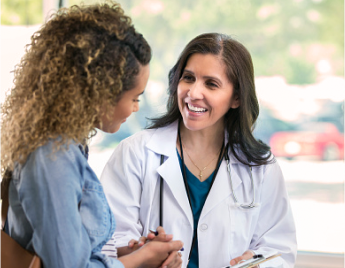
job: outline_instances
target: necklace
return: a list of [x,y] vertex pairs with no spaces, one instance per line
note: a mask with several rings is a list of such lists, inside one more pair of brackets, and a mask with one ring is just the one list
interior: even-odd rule
[[[183,147],[182,140],[181,142],[180,127],[180,123],[179,121],[178,132],[178,137],[180,145],[180,149],[183,167],[182,168],[182,172],[183,180],[185,187],[190,206],[193,215],[194,215],[191,200],[190,192],[187,180],[186,173],[186,168],[184,160]],[[222,160],[223,156],[224,142],[223,142],[218,159],[217,165],[213,175],[211,184],[206,196],[206,200],[207,198],[209,193],[211,189],[217,175],[219,167],[220,167],[220,163]],[[189,261],[191,256],[192,250],[194,247],[197,236],[197,231],[193,237],[192,244],[190,250],[188,260]],[[199,221],[198,219],[197,222]]]
[[186,149],[182,143],[182,147],[184,148],[187,155],[191,161],[192,163],[199,171],[200,172],[198,176],[200,177],[201,180],[203,176],[202,172],[216,159],[218,155],[217,155],[202,169],[199,168],[194,162],[188,153]]

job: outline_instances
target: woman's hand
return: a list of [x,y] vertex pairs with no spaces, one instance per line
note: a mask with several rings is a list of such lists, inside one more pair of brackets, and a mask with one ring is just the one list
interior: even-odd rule
[[[244,251],[243,255],[235,258],[230,261],[230,265],[232,266],[237,264],[244,260],[246,260],[251,259],[254,255],[252,251],[249,250],[245,252]],[[254,268],[258,268],[258,266],[254,266],[256,267],[252,267]]]
[[138,239],[140,240],[137,240],[133,239],[128,242],[128,248],[135,250],[142,246],[146,243],[152,241],[168,242],[172,240],[173,236],[174,235],[169,234],[167,235],[163,227],[159,227],[154,231],[150,231],[150,232],[147,237],[143,236]]
[[[155,231],[148,234],[147,237],[143,236],[139,238],[139,240],[134,239],[130,240],[127,247],[122,247],[117,249],[119,258],[132,253],[134,253],[130,255],[140,262],[140,268],[164,267],[171,268],[178,268],[182,266],[182,256],[180,251],[183,245],[181,241],[172,241],[173,235],[165,233],[164,227],[158,227]],[[125,260],[128,258],[121,258],[120,260],[131,267],[132,263]],[[174,250],[169,251],[165,251],[170,247]],[[134,257],[135,256],[142,256],[140,257]],[[167,246],[168,243],[171,246]]]
[[174,241],[166,242],[156,241],[152,241],[146,244],[138,251],[145,251],[145,255],[146,261],[144,261],[140,268],[151,268],[155,267],[166,268],[180,268],[182,265],[181,253],[178,251],[182,248],[183,244],[181,241]]
[[152,241],[147,243],[141,247],[130,254],[125,256],[120,257],[119,260],[123,263],[126,268],[138,268],[136,267],[145,268],[167,268],[165,267],[173,268],[177,268],[181,267],[182,263],[181,257],[178,252],[182,248],[183,244],[181,241],[172,241],[166,242]]
[[[172,241],[173,235],[169,234],[166,234],[164,228],[160,226],[154,231],[150,231],[150,232],[147,236],[147,242],[153,241],[160,242],[167,242]],[[181,247],[179,250],[170,252],[168,257],[161,266],[162,267],[174,268],[181,267],[182,263],[182,258],[181,251],[180,253]]]
[[150,231],[150,232],[147,236],[147,241],[153,241],[168,242],[172,240],[173,236],[172,234],[166,234],[164,228],[160,226],[154,231]]

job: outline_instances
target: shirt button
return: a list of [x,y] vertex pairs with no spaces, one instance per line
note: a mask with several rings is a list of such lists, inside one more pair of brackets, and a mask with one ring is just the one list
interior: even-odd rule
[[203,225],[202,223],[200,227],[202,231],[206,231],[208,229],[208,225],[204,223]]

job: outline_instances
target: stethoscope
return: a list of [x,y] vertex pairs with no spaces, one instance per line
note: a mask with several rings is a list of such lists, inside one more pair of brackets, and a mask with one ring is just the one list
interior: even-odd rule
[[[229,176],[232,195],[235,203],[237,207],[244,209],[250,209],[258,206],[258,204],[255,204],[255,187],[253,178],[252,173],[252,166],[248,165],[250,172],[251,183],[251,187],[253,191],[253,197],[252,202],[248,204],[240,203],[237,198],[234,191],[233,186],[231,174],[230,160],[228,150],[229,152],[229,143],[225,147],[226,154],[224,152],[224,157],[227,164],[227,168]],[[183,151],[180,132],[178,128],[178,136],[180,145],[180,149],[183,166],[182,171],[183,178],[189,202],[192,210],[189,189],[187,181],[183,155]],[[163,226],[163,180],[160,175],[160,183],[159,206],[160,204],[159,211],[159,226]],[[223,156],[224,144],[223,144],[218,160],[216,169],[213,176],[211,185],[209,190],[207,194],[208,195],[212,187],[213,183],[215,179]],[[194,244],[196,239],[196,235],[194,235],[188,260],[189,260],[191,255]],[[164,157],[165,156],[161,155],[160,165],[162,165],[164,161]]]
[[250,172],[251,186],[253,193],[253,197],[252,202],[248,204],[240,203],[237,198],[234,191],[233,186],[231,174],[231,170],[230,159],[228,153],[228,144],[226,147],[226,154],[225,152],[224,157],[225,159],[227,164],[227,168],[230,180],[230,184],[233,198],[236,206],[245,209],[250,209],[258,206],[259,205],[255,203],[255,186],[252,174],[252,166],[250,166],[248,165]]

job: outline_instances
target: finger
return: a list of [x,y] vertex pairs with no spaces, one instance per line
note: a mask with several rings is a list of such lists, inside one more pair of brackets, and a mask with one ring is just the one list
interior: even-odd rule
[[153,233],[149,233],[147,236],[148,241],[149,240],[152,240],[157,236]]
[[162,263],[162,267],[164,268],[165,267],[172,268],[176,267],[176,263],[178,262],[178,259],[181,259],[181,256],[178,251],[174,251],[172,252],[171,252],[166,260]]
[[148,239],[150,239],[152,241],[165,242],[169,242],[173,239],[173,235],[170,234],[166,235],[168,234],[164,234],[156,236],[152,237],[151,235],[149,236],[148,234]]
[[133,248],[135,244],[139,243],[138,242],[137,240],[133,239],[131,239],[128,243],[128,247],[131,248]]
[[242,259],[243,261],[243,257],[242,256],[238,256],[240,257],[237,257],[231,260],[230,263],[231,266],[234,265],[238,264]]
[[171,268],[181,268],[182,266],[182,256],[181,252],[178,252],[179,257],[177,259],[176,257],[175,266]]
[[158,233],[158,235],[163,234],[165,234],[165,231],[163,227],[161,226],[160,226],[156,228],[156,230]]
[[176,251],[180,251],[183,247],[183,242],[178,240],[174,240],[176,241],[171,241],[166,244],[168,244],[170,248],[169,252]]
[[151,240],[155,241],[168,242],[172,240],[173,239],[173,235],[169,234],[166,234],[164,228],[160,226],[156,228],[156,237],[152,236],[152,233],[148,234],[148,238]]
[[252,251],[248,250],[249,251],[244,252],[242,256],[244,260],[245,259],[246,260],[252,258],[254,255]]
[[230,265],[234,265],[239,263],[239,262],[243,260],[247,260],[253,257],[253,252],[248,250],[249,251],[244,252],[243,255],[235,258],[230,261]]
[[143,236],[139,238],[138,245],[139,247],[143,246],[146,242],[147,238]]
[[173,239],[173,235],[171,234],[167,234],[162,237],[163,238],[165,242],[168,242],[172,240]]

